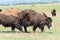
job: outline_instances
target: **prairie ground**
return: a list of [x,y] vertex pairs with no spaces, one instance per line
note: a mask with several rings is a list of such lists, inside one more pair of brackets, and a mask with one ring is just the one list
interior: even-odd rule
[[[4,6],[0,6],[0,10],[1,8],[4,12],[5,11],[11,8],[17,8],[22,10],[25,9],[33,9],[37,11],[38,12],[45,12],[47,16],[51,17],[53,19],[52,26],[50,30],[47,30],[49,29],[45,26],[44,32],[42,33],[38,27],[36,31],[35,34],[32,29],[32,27],[29,27],[27,28],[29,32],[30,30],[30,33],[26,33],[20,32],[20,31],[16,29],[15,32],[11,32],[11,28],[6,28],[1,25],[0,26],[0,39],[3,40],[60,40],[60,17],[59,19],[60,15],[60,4],[28,4],[30,5],[26,4],[28,5],[16,5]],[[52,17],[51,15],[51,11],[52,9],[56,9],[57,12],[57,16],[56,17]]]

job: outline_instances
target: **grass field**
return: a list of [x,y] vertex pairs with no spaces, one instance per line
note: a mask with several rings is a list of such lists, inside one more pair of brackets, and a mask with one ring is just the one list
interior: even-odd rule
[[[10,8],[18,8],[22,10],[23,9],[33,9],[39,12],[41,11],[46,13],[47,15],[53,19],[52,26],[50,30],[48,30],[48,29],[45,25],[45,31],[42,33],[38,28],[35,33],[32,31],[32,27],[28,27],[28,31],[30,31],[30,33],[23,33],[16,29],[15,32],[11,32],[11,28],[4,28],[1,24],[0,27],[0,39],[3,40],[60,40],[60,17],[59,19],[60,15],[60,4],[33,4],[35,5],[32,4],[30,5],[18,5],[12,6],[14,5],[6,6],[0,6],[0,8],[4,11]],[[57,10],[57,16],[56,17],[52,17],[51,15],[51,11],[53,8]]]

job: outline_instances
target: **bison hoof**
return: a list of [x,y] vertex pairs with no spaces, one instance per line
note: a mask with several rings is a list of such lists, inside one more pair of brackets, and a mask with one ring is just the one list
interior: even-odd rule
[[24,32],[22,30],[19,31]]
[[26,32],[24,33],[31,33],[28,31]]

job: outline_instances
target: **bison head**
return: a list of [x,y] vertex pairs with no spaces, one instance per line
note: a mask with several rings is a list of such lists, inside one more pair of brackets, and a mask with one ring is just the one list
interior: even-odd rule
[[48,28],[49,30],[52,25],[52,19],[49,17],[47,17],[46,22],[47,27],[48,25]]

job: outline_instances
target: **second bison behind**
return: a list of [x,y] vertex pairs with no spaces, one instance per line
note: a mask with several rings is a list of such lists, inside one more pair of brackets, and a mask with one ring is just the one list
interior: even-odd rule
[[[29,26],[33,26],[33,29],[34,33],[37,27],[38,27],[42,30],[40,31],[44,31],[44,27],[46,24],[49,29],[50,29],[50,28],[52,24],[52,19],[46,15],[46,14],[42,12],[43,13],[39,13],[31,9],[24,9],[26,10],[22,10],[21,13],[23,14],[24,14],[23,20],[21,21],[22,23],[22,27],[23,25],[26,33],[27,31],[27,27]],[[20,15],[22,14],[19,14],[19,19],[20,17]]]

